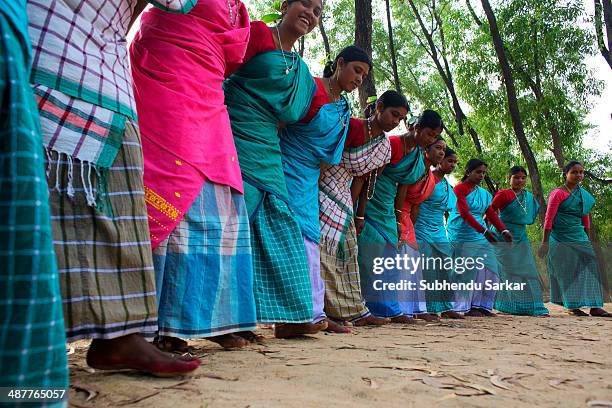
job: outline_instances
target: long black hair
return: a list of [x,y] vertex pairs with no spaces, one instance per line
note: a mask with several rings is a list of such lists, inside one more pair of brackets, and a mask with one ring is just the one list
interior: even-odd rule
[[361,48],[355,45],[351,45],[343,49],[336,57],[334,61],[328,61],[325,66],[323,75],[325,78],[329,78],[333,76],[337,68],[338,62],[341,57],[345,63],[356,62],[362,62],[368,64],[370,71],[373,67],[371,59],[365,51]]
[[525,168],[521,166],[516,165],[511,168],[509,172],[509,176],[511,177],[520,173],[524,173],[527,177],[528,174]]
[[465,181],[470,173],[479,167],[484,165],[484,166],[488,167],[487,163],[477,158],[472,158],[466,164],[464,176],[462,177],[462,181]]
[[408,101],[404,95],[394,90],[387,90],[375,101],[371,103],[367,106],[365,110],[365,114],[366,118],[371,117],[374,113],[376,109],[376,103],[381,102],[384,109],[392,107],[403,107],[408,111],[410,110]]
[[452,155],[458,156],[458,154],[451,148],[447,146],[445,150],[445,158],[447,157],[454,156]]
[[569,162],[563,167],[563,178],[566,179],[567,174],[574,166],[579,165],[583,166],[584,165],[580,162],[575,160],[573,160]]
[[442,119],[438,112],[431,110],[425,110],[418,119],[418,123],[420,128],[429,128],[433,130],[437,129],[442,127],[443,125]]

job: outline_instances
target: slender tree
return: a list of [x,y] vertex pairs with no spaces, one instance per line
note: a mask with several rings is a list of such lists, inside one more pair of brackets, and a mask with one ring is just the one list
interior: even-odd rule
[[526,137],[520,113],[513,74],[505,52],[504,45],[497,23],[497,20],[493,10],[488,0],[481,0],[489,24],[491,35],[501,71],[506,91],[507,101],[510,114],[515,134],[519,144],[522,153],[528,166],[529,174],[534,195],[540,204],[540,217],[543,222],[545,212],[545,202],[542,185],[536,160],[532,150]]
[[[602,55],[610,67],[612,69],[612,0],[594,0],[595,10],[595,20],[596,32],[598,43],[598,47]],[[604,37],[604,24],[606,29],[607,45]]]
[[327,35],[324,24],[324,18],[320,18],[319,21],[319,28],[322,38],[326,55],[326,59],[329,58],[334,58],[331,54],[331,49],[328,36]]
[[[372,0],[355,0],[355,44],[365,50],[368,55],[372,58]],[[369,71],[371,72],[365,77],[362,85],[359,89],[359,96],[361,109],[364,110],[367,105],[367,100],[372,96],[376,96],[375,80],[373,71]]]
[[395,88],[400,94],[402,91],[401,83],[398,71],[395,46],[393,34],[393,30],[392,19],[391,13],[390,0],[385,0],[386,4],[387,25],[389,42],[389,48]]

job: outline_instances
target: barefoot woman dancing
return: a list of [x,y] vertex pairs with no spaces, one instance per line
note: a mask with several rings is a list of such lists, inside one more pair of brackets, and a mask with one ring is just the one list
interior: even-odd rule
[[245,197],[250,223],[254,273],[254,293],[258,323],[275,323],[275,336],[286,337],[319,332],[327,327],[326,321],[313,323],[312,294],[307,256],[298,221],[288,204],[289,200],[281,156],[279,128],[299,121],[306,115],[316,89],[316,84],[305,63],[292,49],[297,40],[312,31],[317,25],[322,12],[322,0],[286,0],[281,3],[283,19],[277,26],[270,28],[262,24],[249,42],[267,45],[228,78],[224,85],[225,93],[244,183]]
[[548,273],[550,281],[551,302],[563,306],[576,316],[589,316],[581,308],[590,307],[590,316],[612,318],[612,314],[603,309],[603,300],[602,289],[596,257],[590,241],[590,218],[589,213],[595,204],[595,200],[591,194],[580,186],[584,176],[584,167],[580,162],[570,161],[563,169],[564,184],[551,192],[545,219],[543,240],[538,252],[539,257],[547,257]]

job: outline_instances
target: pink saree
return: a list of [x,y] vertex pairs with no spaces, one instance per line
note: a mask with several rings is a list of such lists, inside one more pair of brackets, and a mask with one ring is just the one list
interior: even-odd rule
[[231,10],[226,0],[200,0],[188,15],[166,13],[152,7],[141,16],[141,25],[130,48],[131,65],[144,155],[144,181],[151,239],[153,250],[171,233],[191,206],[207,180],[217,184],[227,185],[243,193],[243,184],[222,86],[228,66],[235,66],[242,62],[249,40],[249,17],[244,5],[241,1],[231,2]]

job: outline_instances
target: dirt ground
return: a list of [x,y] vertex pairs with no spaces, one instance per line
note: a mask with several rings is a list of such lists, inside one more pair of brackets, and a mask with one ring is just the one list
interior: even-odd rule
[[411,326],[393,325],[374,328],[354,328],[352,334],[322,334],[290,340],[275,340],[269,327],[259,330],[266,338],[265,344],[238,351],[225,351],[215,344],[204,340],[193,341],[194,353],[202,358],[203,366],[190,377],[174,379],[159,379],[128,372],[117,373],[95,371],[87,367],[84,359],[88,343],[84,341],[73,343],[74,352],[70,356],[71,380],[71,406],[80,407],[218,407],[323,406],[346,407],[569,407],[612,406],[612,319],[570,317],[559,307],[548,305],[553,315],[549,319],[501,315],[496,318],[473,318],[460,321],[444,320],[440,323]]

